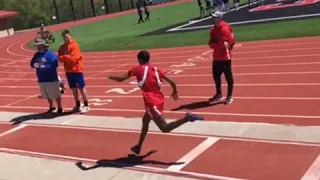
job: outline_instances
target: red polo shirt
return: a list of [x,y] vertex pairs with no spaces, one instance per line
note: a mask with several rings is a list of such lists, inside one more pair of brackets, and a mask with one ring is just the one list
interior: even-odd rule
[[[208,43],[208,44],[213,51],[213,59],[216,60],[222,61],[223,60],[230,60],[232,57],[231,51],[235,43],[235,39],[234,37],[232,28],[224,21],[221,21],[219,28],[214,26],[211,30],[210,35],[210,39]],[[226,48],[224,44],[225,41],[229,43],[230,45],[230,47]]]

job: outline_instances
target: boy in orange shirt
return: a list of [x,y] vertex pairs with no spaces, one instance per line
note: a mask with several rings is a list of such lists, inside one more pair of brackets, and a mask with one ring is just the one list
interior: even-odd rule
[[[80,48],[76,40],[71,37],[69,30],[65,30],[62,32],[62,36],[65,42],[64,44],[60,46],[58,53],[59,62],[63,63],[67,78],[69,86],[72,90],[74,97],[76,105],[76,107],[72,111],[84,113],[89,112],[90,108],[88,104],[87,92],[85,86],[86,86],[84,78],[83,69],[83,56],[82,56]],[[81,94],[84,102],[84,106],[82,108],[79,98],[79,90]]]

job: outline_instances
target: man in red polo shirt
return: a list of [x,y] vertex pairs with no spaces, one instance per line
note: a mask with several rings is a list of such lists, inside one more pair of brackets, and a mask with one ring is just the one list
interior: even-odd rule
[[215,83],[216,89],[216,93],[214,97],[209,100],[210,102],[214,101],[218,101],[223,98],[221,90],[221,77],[222,73],[224,73],[226,80],[228,84],[228,94],[225,103],[229,104],[233,102],[232,94],[233,96],[233,84],[234,86],[233,75],[231,65],[231,60],[232,56],[231,51],[235,43],[235,39],[232,28],[223,20],[223,13],[218,11],[212,14],[214,21],[214,25],[210,33],[210,39],[208,44],[213,51],[213,62],[212,66],[213,76]]

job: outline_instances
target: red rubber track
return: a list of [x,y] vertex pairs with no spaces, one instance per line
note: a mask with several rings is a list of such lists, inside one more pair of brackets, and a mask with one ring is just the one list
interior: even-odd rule
[[[151,50],[153,63],[171,72],[171,76],[176,80],[181,98],[178,102],[168,98],[165,109],[167,118],[178,118],[186,111],[193,111],[202,115],[209,121],[257,122],[283,124],[308,125],[319,125],[320,113],[317,109],[320,104],[319,89],[320,69],[320,52],[318,55],[319,36],[310,38],[288,39],[283,40],[242,43],[233,50],[233,67],[235,82],[234,94],[235,100],[233,104],[228,106],[222,104],[207,106],[203,102],[212,96],[215,91],[211,73],[211,53],[209,47],[202,46]],[[140,92],[136,85],[130,82],[120,83],[109,81],[106,77],[110,74],[119,74],[127,72],[129,68],[136,64],[135,59],[135,51],[127,52],[94,52],[84,53],[85,59],[85,73],[87,80],[89,95],[93,104],[96,99],[113,101],[104,105],[92,106],[91,115],[139,117],[143,114],[144,110]],[[35,73],[28,66],[29,60],[34,51],[27,49],[25,41],[17,41],[22,38],[19,35],[0,40],[4,42],[0,49],[2,53],[0,69],[0,100],[0,107],[7,111],[43,111],[47,105],[45,101],[37,97],[39,90],[36,80]],[[64,96],[64,106],[71,109],[74,104],[69,89]],[[163,91],[167,96],[172,92],[168,84],[164,84]],[[126,93],[111,92],[105,93],[113,88],[121,88]],[[225,95],[227,88],[223,77],[223,89]],[[61,77],[65,79],[62,66],[60,70]],[[181,64],[185,66],[176,67]]]
[[[211,65],[212,61],[210,49],[206,46],[161,49],[151,50],[152,62],[170,71],[172,77],[177,82],[181,99],[177,101],[167,99],[165,107],[165,118],[177,118],[183,116],[186,111],[191,111],[201,114],[209,121],[256,122],[283,124],[291,124],[303,126],[320,124],[320,111],[318,111],[320,103],[320,55],[319,51],[320,37],[302,38],[241,43],[233,50],[233,69],[235,81],[234,95],[236,100],[230,105],[219,105],[203,107],[206,100],[212,96],[215,91],[211,73]],[[184,135],[154,133],[149,136],[143,152],[154,149],[159,151],[148,159],[165,162],[177,161],[186,155],[203,142],[207,141],[211,144],[184,166],[172,173],[174,167],[166,165],[154,165],[144,164],[136,169],[174,175],[213,179],[228,179],[228,177],[250,179],[288,179],[292,180],[301,178],[320,153],[319,145],[294,144],[243,140],[245,139],[230,139],[203,137]],[[129,147],[135,143],[138,137],[138,132],[106,130],[29,125],[15,131],[19,126],[13,126],[6,124],[0,124],[0,151],[55,158],[75,161],[83,160],[91,164],[100,159],[115,159],[126,155],[129,151]],[[141,117],[144,112],[141,95],[136,85],[128,82],[122,83],[111,82],[106,78],[110,73],[115,74],[125,73],[132,66],[136,64],[135,56],[138,51],[124,51],[120,52],[85,52],[85,73],[90,99],[111,100],[113,101],[104,105],[92,104],[92,111],[87,115]],[[47,109],[46,101],[37,97],[39,90],[36,80],[35,73],[29,66],[29,62],[34,52],[26,47],[27,42],[34,36],[35,31],[31,31],[17,34],[0,40],[0,110],[15,112],[41,112]],[[114,15],[110,15],[57,25],[48,28],[53,31],[112,17],[129,12],[124,12]],[[63,103],[66,108],[72,108],[74,104],[69,89],[63,97]],[[170,87],[166,83],[163,88],[164,95],[169,96],[171,91]],[[120,88],[129,93],[105,92],[114,88]],[[61,67],[60,72],[62,79],[66,78]],[[226,85],[224,81],[224,95],[226,92]],[[181,110],[171,111],[180,107]],[[185,66],[176,67],[181,64]]]

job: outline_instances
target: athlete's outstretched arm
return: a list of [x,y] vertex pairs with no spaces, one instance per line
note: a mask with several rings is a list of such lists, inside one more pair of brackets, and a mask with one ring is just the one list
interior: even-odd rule
[[180,97],[178,97],[177,86],[175,82],[170,78],[168,76],[164,76],[163,79],[167,81],[170,85],[172,87],[173,91],[171,95],[174,100],[176,100]]
[[130,78],[130,72],[123,75],[117,76],[115,76],[111,75],[107,77],[110,79],[118,82],[122,82]]

